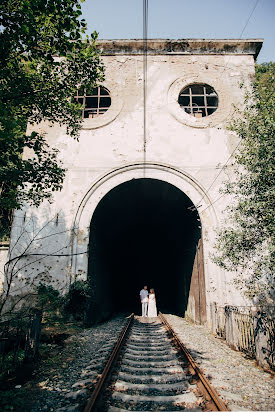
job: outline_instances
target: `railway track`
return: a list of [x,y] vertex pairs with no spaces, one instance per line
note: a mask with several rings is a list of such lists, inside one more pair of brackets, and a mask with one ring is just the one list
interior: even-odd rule
[[102,373],[97,382],[93,392],[85,407],[84,412],[97,411],[115,412],[138,411],[183,411],[188,412],[211,411],[229,411],[226,406],[213,388],[165,318],[161,313],[158,318],[146,318],[136,317],[132,314],[118,339]]

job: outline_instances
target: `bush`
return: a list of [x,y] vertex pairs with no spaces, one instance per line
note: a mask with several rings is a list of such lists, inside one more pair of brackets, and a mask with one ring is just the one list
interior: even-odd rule
[[57,320],[60,316],[60,310],[62,310],[62,304],[63,306],[62,298],[59,291],[54,288],[53,286],[40,283],[37,289],[38,297],[38,308],[42,311],[44,322],[45,320],[47,324]]
[[72,283],[68,292],[64,298],[64,310],[65,314],[71,314],[75,320],[79,320],[83,321],[85,317],[88,304],[91,297],[90,288],[87,282],[82,280],[78,280]]
[[43,312],[44,319],[47,321],[57,320],[57,318],[67,318],[71,316],[75,321],[84,321],[89,301],[91,300],[90,287],[86,281],[81,280],[77,280],[71,284],[68,292],[63,296],[52,285],[46,285],[41,283],[38,287],[38,306]]

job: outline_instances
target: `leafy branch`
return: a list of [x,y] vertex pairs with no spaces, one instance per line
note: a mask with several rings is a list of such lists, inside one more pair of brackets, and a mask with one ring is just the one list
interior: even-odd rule
[[242,274],[235,281],[245,295],[259,303],[273,303],[275,298],[274,265],[274,219],[273,215],[274,183],[274,163],[275,147],[274,143],[275,93],[275,63],[266,63],[256,66],[256,77],[251,90],[246,92],[244,111],[238,112],[238,117],[234,119],[231,125],[231,130],[235,131],[241,139],[241,144],[235,156],[235,178],[233,182],[228,182],[224,185],[223,192],[229,194],[233,200],[227,210],[228,214],[226,223],[218,234],[214,261],[226,270],[239,270]]

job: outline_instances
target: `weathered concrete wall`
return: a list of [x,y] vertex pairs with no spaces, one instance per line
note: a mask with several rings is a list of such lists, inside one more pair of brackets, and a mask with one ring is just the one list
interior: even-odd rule
[[6,261],[7,263],[9,248],[9,243],[7,242],[3,242],[1,243],[0,244],[0,294],[3,290],[4,280],[4,268]]
[[[89,227],[93,213],[98,203],[107,192],[122,182],[143,177],[159,179],[169,182],[184,191],[198,208],[201,219],[205,261],[205,278],[207,309],[212,301],[222,304],[239,304],[244,302],[232,284],[233,274],[223,273],[210,259],[215,237],[215,231],[221,222],[225,208],[230,200],[226,196],[221,197],[219,190],[223,181],[233,173],[229,163],[223,168],[238,143],[238,138],[226,128],[234,113],[234,105],[241,106],[243,101],[243,89],[239,89],[241,83],[248,85],[254,70],[254,55],[259,47],[259,42],[249,44],[239,41],[240,48],[220,47],[220,52],[208,45],[201,49],[201,44],[183,52],[168,52],[166,46],[148,55],[147,120],[146,165],[144,169],[143,90],[143,56],[134,48],[135,40],[129,47],[119,46],[119,41],[114,41],[117,51],[108,44],[108,55],[103,55],[106,71],[106,80],[103,85],[111,92],[112,105],[105,114],[93,119],[85,119],[78,143],[68,137],[64,128],[41,123],[36,129],[46,133],[49,143],[60,150],[60,156],[67,170],[64,186],[60,193],[54,193],[54,203],[45,202],[38,209],[30,208],[16,212],[12,233],[12,245],[20,235],[20,254],[26,249],[26,256],[20,275],[24,286],[25,279],[39,278],[41,272],[48,280],[52,279],[56,285],[63,288],[77,275],[87,276]],[[213,87],[218,94],[219,106],[215,113],[207,117],[195,118],[184,112],[177,103],[178,95],[184,86],[192,83],[206,83]],[[12,253],[18,253],[18,244]]]

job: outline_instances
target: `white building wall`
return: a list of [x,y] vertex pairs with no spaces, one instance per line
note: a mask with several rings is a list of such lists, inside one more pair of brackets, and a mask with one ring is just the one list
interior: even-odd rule
[[[254,55],[260,42],[255,42],[244,48],[245,41],[235,41],[237,45],[227,54],[224,40],[224,50],[213,52],[211,44],[205,41],[205,48],[192,46],[189,52],[170,53],[164,48],[148,54],[147,115],[147,135],[145,177],[156,178],[170,182],[184,191],[198,208],[202,223],[204,247],[207,302],[238,304],[244,302],[232,284],[232,274],[222,272],[210,259],[216,231],[222,221],[226,206],[230,200],[224,196],[219,201],[221,184],[232,172],[228,160],[238,143],[238,138],[227,129],[235,110],[234,105],[242,107],[244,90],[240,88],[241,84],[248,85],[254,72]],[[102,84],[109,89],[112,100],[111,108],[104,114],[94,119],[85,119],[78,142],[68,137],[64,127],[42,123],[34,128],[46,133],[49,143],[60,150],[60,156],[67,170],[63,191],[54,194],[53,203],[44,202],[39,208],[27,208],[15,214],[11,240],[13,253],[26,253],[20,274],[23,290],[26,279],[40,278],[41,274],[61,288],[66,287],[76,274],[87,275],[87,252],[89,237],[89,226],[94,211],[100,199],[115,186],[130,179],[144,177],[144,163],[143,96],[143,57],[134,40],[125,53],[122,41],[114,41],[117,50],[102,56],[106,69],[106,81]],[[212,115],[201,119],[192,117],[183,111],[177,103],[178,95],[184,86],[195,82],[208,84],[215,89],[219,97],[219,108]]]
[[0,294],[3,289],[5,277],[5,264],[7,261],[8,260],[9,244],[8,242],[1,242],[0,245]]

